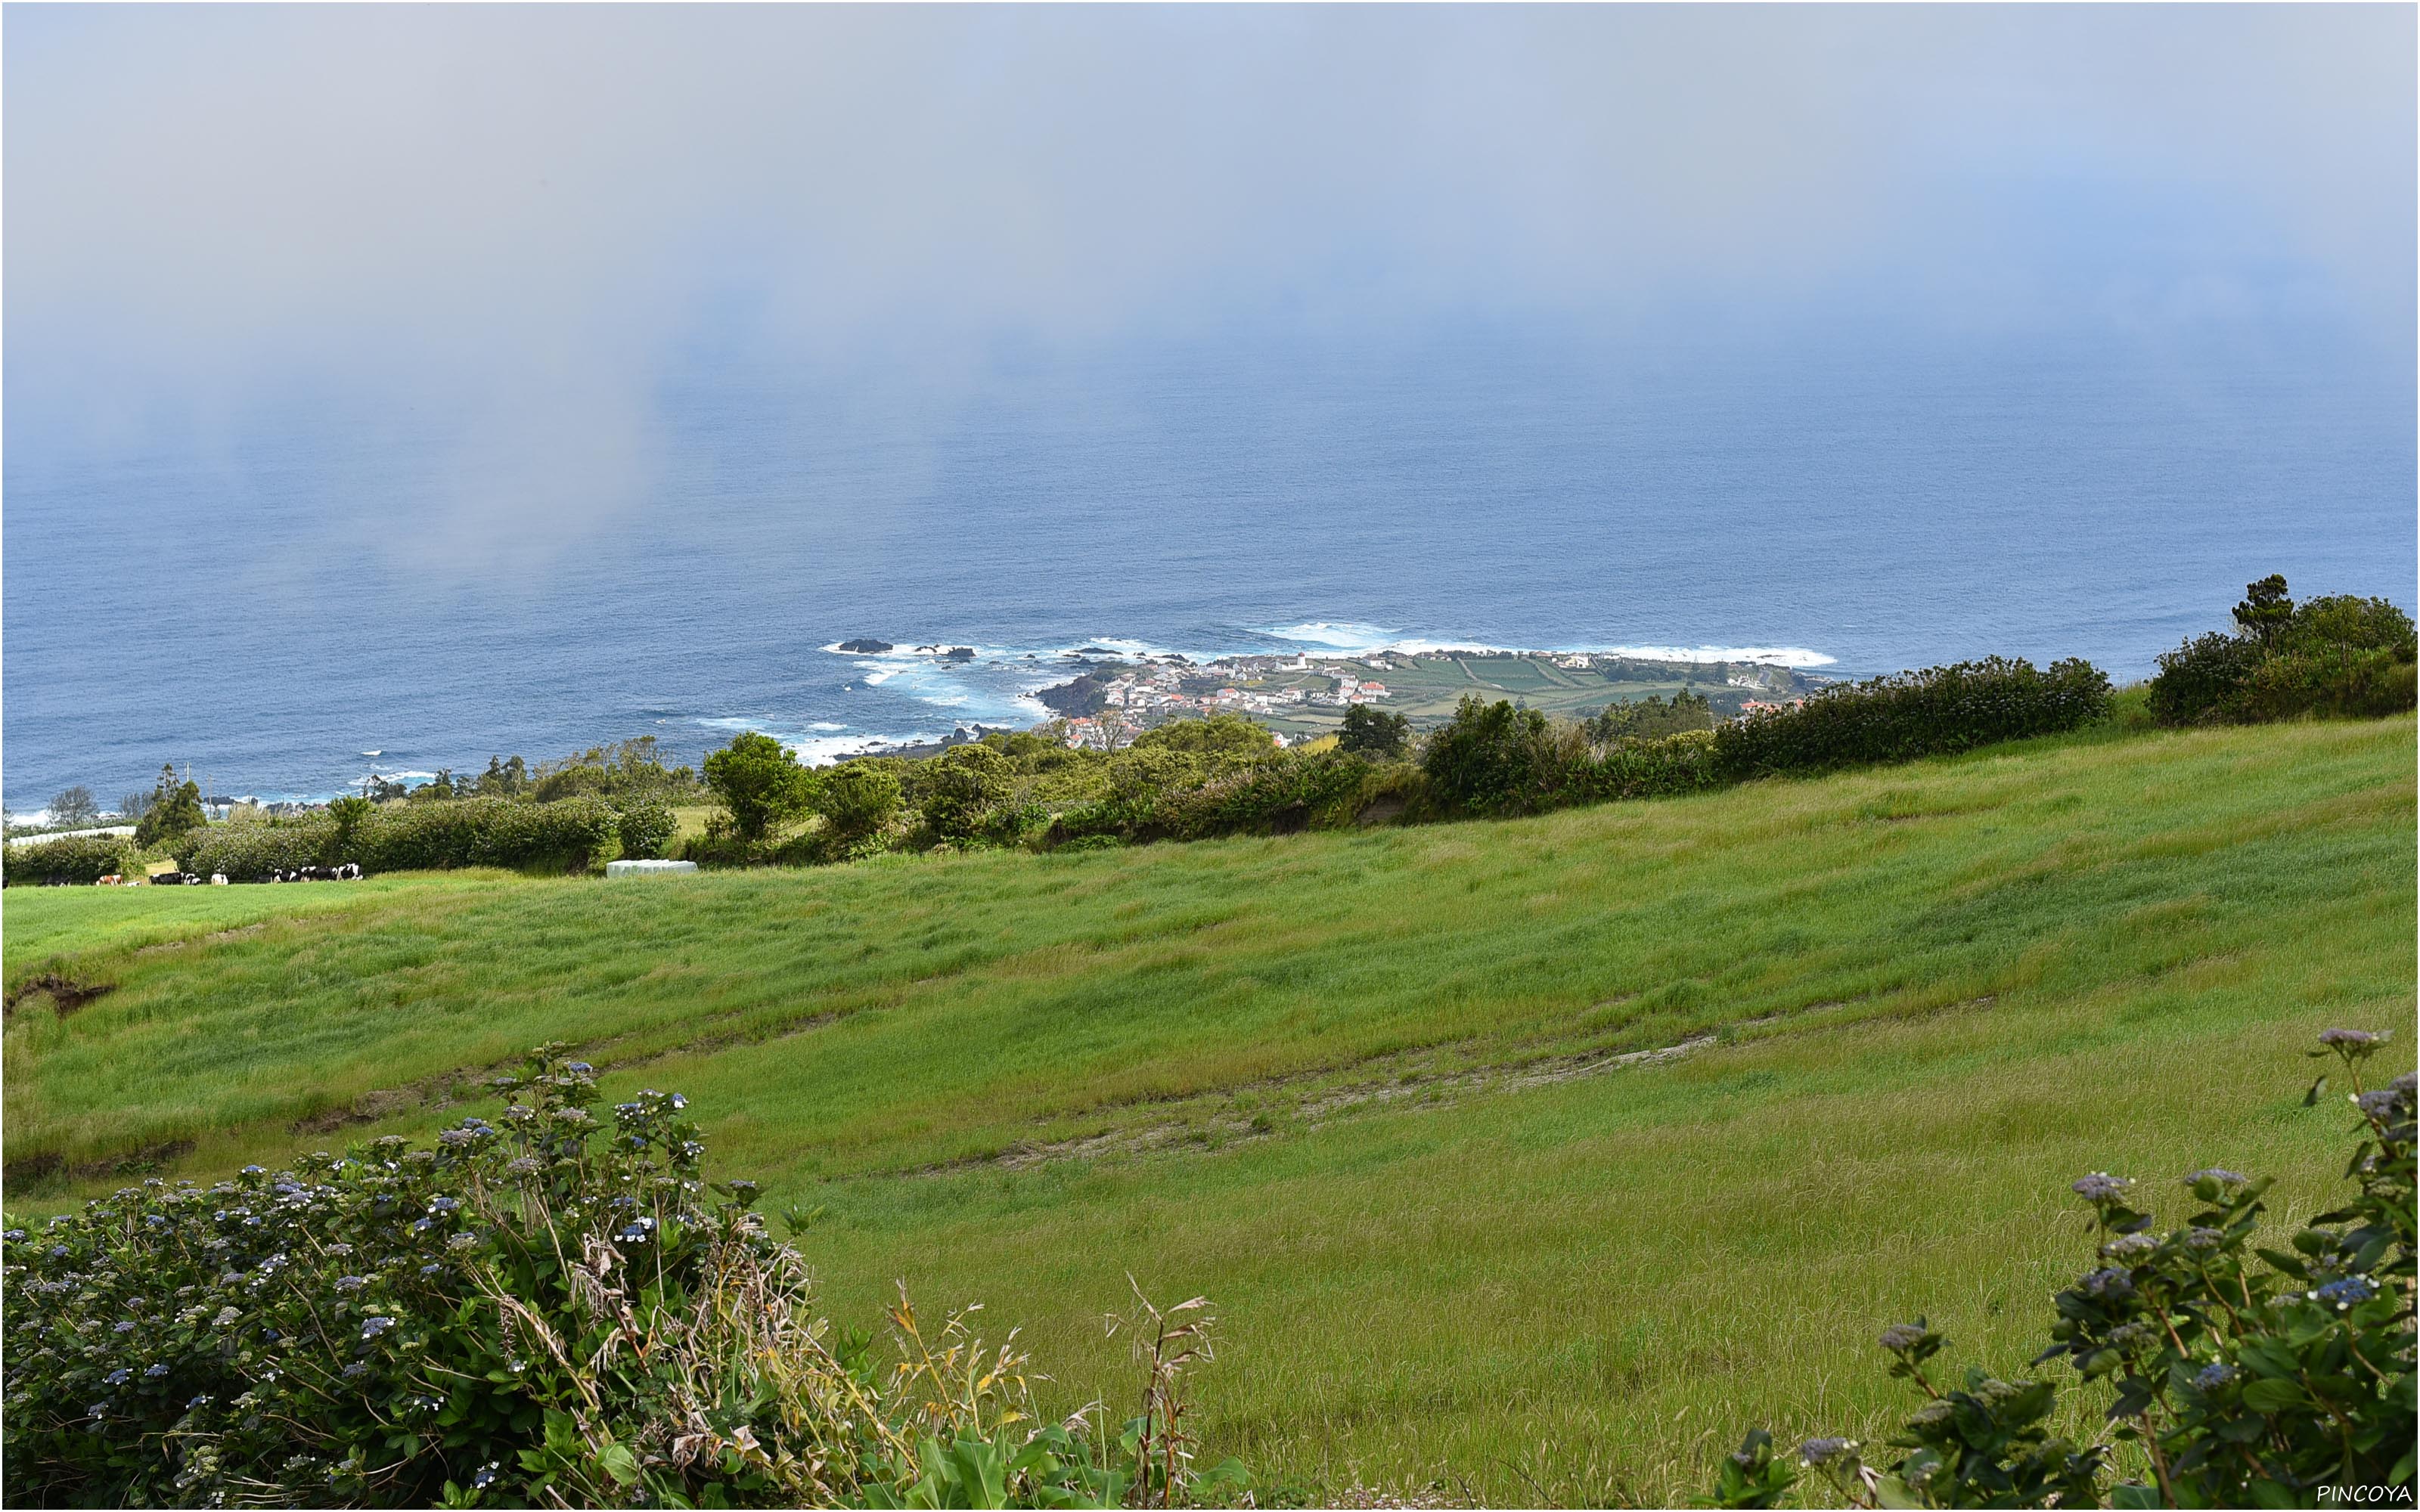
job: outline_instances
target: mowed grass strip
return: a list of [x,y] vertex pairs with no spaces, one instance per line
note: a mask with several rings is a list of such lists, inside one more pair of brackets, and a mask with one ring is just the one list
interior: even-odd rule
[[[1099,1332],[1132,1273],[1163,1300],[1205,1290],[1223,1305],[1228,1346],[1202,1386],[1208,1447],[1320,1489],[1430,1482],[1490,1502],[1669,1502],[1693,1490],[1746,1424],[1874,1437],[1896,1407],[1871,1335],[1919,1310],[1954,1335],[1954,1354],[2016,1371],[2040,1345],[2049,1292],[2086,1262],[2086,1235],[2064,1184],[2089,1168],[2165,1180],[2205,1163],[2284,1174],[2278,1206],[2309,1213],[2335,1190],[2344,1113],[2298,1106],[2309,1037],[2332,1022],[2394,1027],[2412,1021],[2415,816],[2412,720],[2035,743],[1944,762],[1511,823],[1043,857],[992,856],[646,883],[391,881],[328,913],[161,917],[138,937],[126,912],[179,893],[8,892],[8,969],[119,983],[62,1022],[35,997],[8,1027],[8,1152],[90,1160],[194,1138],[171,1170],[202,1173],[294,1148],[294,1120],[562,1038],[588,1046],[614,1090],[642,1082],[689,1092],[707,1120],[719,1170],[768,1177],[772,1197],[827,1209],[804,1238],[839,1315],[861,1325],[902,1276],[928,1306],[982,1299],[995,1332],[1019,1323],[1052,1372],[1055,1410],[1129,1388],[1124,1343]],[[1712,1030],[1724,1041],[1682,1059],[1512,1092],[1428,1088],[1316,1116],[1319,1091],[1420,1071],[1518,1066],[1553,1055],[1669,1044]],[[1174,1131],[1193,1137],[1012,1169],[985,1158],[1064,1139]],[[402,1108],[362,1129],[427,1127],[476,1103]],[[32,1188],[39,1208],[124,1177]],[[108,929],[79,946],[79,908]]]

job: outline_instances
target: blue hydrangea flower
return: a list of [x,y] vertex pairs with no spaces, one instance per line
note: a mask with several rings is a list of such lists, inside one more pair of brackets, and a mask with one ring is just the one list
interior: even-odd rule
[[2129,1272],[2118,1267],[2106,1267],[2088,1273],[2080,1282],[2081,1288],[2090,1295],[2104,1300],[2122,1298],[2133,1294],[2134,1289]]
[[2310,1293],[2312,1299],[2328,1303],[2342,1310],[2367,1301],[2377,1294],[2377,1288],[2368,1278],[2362,1276],[2348,1276],[2317,1288]]
[[132,1379],[132,1373],[130,1369],[121,1367],[109,1373],[104,1379],[109,1385],[122,1385]]
[[1901,1352],[1914,1348],[1925,1338],[1927,1331],[1913,1324],[1895,1324],[1885,1330],[1879,1340],[1882,1348],[1894,1352]]
[[2194,1385],[2199,1390],[2206,1392],[2216,1390],[2236,1379],[2239,1373],[2235,1366],[2223,1363],[2214,1363],[2204,1367],[2194,1379]]
[[1800,1446],[1800,1456],[1804,1463],[1810,1467],[1819,1467],[1855,1448],[1854,1441],[1832,1436],[1807,1439]]
[[2071,1190],[2090,1201],[2097,1202],[2113,1201],[2133,1183],[2129,1179],[2115,1177],[2103,1172],[2096,1172],[2080,1179],[2071,1184]]

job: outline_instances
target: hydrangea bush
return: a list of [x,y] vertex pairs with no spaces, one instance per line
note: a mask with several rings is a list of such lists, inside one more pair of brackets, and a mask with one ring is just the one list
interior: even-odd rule
[[[2412,1505],[2414,1476],[2414,1077],[2408,1072],[2382,1088],[2364,1089],[2361,1072],[2384,1038],[2360,1029],[2328,1029],[2318,1055],[2342,1060],[2360,1120],[2346,1174],[2357,1190],[2346,1204],[2311,1219],[2282,1250],[2258,1242],[2268,1180],[2207,1167],[2181,1179],[2192,1210],[2183,1222],[2159,1233],[2146,1190],[2128,1178],[2093,1172],[2071,1188],[2092,1210],[2096,1264],[2055,1298],[2056,1319],[2035,1367],[2064,1361],[2071,1388],[2097,1392],[2102,1431],[2082,1445],[2051,1431],[2059,1380],[2004,1381],[1969,1368],[1962,1384],[1943,1385],[1931,1365],[1945,1341],[1921,1319],[1882,1334],[1892,1377],[1906,1380],[1926,1398],[1880,1454],[1840,1437],[1808,1438],[1793,1456],[1778,1455],[1761,1428],[1721,1464],[1715,1488],[1699,1504],[1748,1508],[1782,1504],[1808,1471],[1851,1504],[1865,1506],[2296,1506],[2322,1504],[2324,1490],[2364,1487],[2367,1502]],[[2328,1082],[2322,1076],[2305,1102],[2316,1104]]]
[[1241,1479],[1232,1466],[1200,1477],[1169,1446],[1182,1406],[1173,1393],[1109,1443],[1081,1418],[1054,1426],[1032,1419],[1025,1358],[1010,1342],[986,1349],[959,1313],[930,1328],[903,1299],[891,1314],[892,1354],[817,1318],[801,1257],[765,1229],[749,1181],[708,1182],[684,1098],[649,1091],[601,1115],[592,1069],[549,1046],[496,1085],[505,1103],[495,1120],[469,1117],[424,1148],[393,1136],[207,1186],[153,1180],[5,1237],[5,1481],[10,1504],[1116,1505],[1137,1486],[1172,1504],[1204,1481]]

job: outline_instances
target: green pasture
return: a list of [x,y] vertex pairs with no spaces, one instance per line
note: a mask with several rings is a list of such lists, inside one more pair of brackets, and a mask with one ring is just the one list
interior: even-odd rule
[[[147,1172],[191,1175],[483,1111],[478,1076],[540,1039],[572,1041],[619,1091],[648,1084],[691,1096],[725,1172],[764,1178],[771,1209],[797,1206],[832,1310],[862,1327],[903,1277],[926,1308],[981,1299],[988,1334],[1022,1326],[1063,1411],[1132,1385],[1125,1341],[1101,1333],[1133,1278],[1162,1302],[1202,1291],[1219,1304],[1225,1346],[1199,1383],[1206,1446],[1318,1493],[1442,1484],[1456,1500],[1666,1503],[1693,1491],[1746,1424],[1871,1436],[1900,1402],[1871,1336],[1920,1310],[1953,1335],[1953,1353],[2016,1371],[2040,1345],[2050,1293],[2089,1257],[2069,1180],[2092,1168],[2164,1179],[2209,1163],[2283,1174],[2277,1203],[2308,1213],[2334,1190],[2347,1114],[2300,1106],[2311,1036],[2329,1024],[2407,1028],[2414,1012],[2414,739],[2411,718],[2169,734],[2095,733],[1902,767],[1505,822],[1063,855],[895,858],[846,868],[614,882],[446,876],[282,888],[8,890],[5,974],[112,987],[64,1016],[43,992],[19,995],[5,1035],[9,1207],[38,1213]],[[1618,1066],[1607,1056],[1677,1046],[1675,1057]]]

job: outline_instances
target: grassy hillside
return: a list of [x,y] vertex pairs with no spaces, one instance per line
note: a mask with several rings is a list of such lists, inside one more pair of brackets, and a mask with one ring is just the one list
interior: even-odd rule
[[2279,1196],[2304,1211],[2331,1190],[2341,1117],[2298,1107],[2299,1050],[2326,1023],[2408,1026],[2413,1004],[2414,725],[2412,720],[2040,742],[1947,762],[1508,823],[1034,857],[1001,856],[628,883],[430,877],[341,887],[7,893],[7,977],[114,985],[62,1019],[46,995],[22,996],[6,1033],[11,1208],[51,1208],[146,1167],[192,1172],[477,1112],[477,1073],[542,1038],[573,1040],[618,1088],[646,1084],[689,1092],[713,1130],[719,1164],[827,1211],[805,1240],[840,1313],[862,1320],[901,1274],[930,1303],[981,1298],[1054,1366],[1063,1407],[1126,1387],[1123,1343],[1099,1336],[1131,1273],[1156,1294],[1207,1292],[1223,1305],[1228,1344],[1202,1388],[1212,1446],[1311,1486],[1426,1484],[1492,1500],[1666,1500],[1693,1489],[1745,1421],[1864,1435],[1889,1405],[1871,1335],[1924,1309],[1967,1350],[2013,1369],[2038,1344],[2047,1293],[2085,1255],[2063,1185],[2086,1168],[2159,1177],[2211,1163],[2287,1173]]

